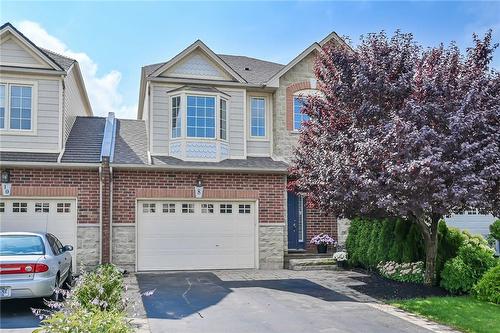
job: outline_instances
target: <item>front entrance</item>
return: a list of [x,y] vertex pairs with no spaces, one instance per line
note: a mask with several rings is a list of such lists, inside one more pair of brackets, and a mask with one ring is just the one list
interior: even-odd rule
[[288,192],[287,201],[288,229],[288,250],[301,250],[305,249],[306,220],[306,214],[305,203],[302,197],[292,192]]

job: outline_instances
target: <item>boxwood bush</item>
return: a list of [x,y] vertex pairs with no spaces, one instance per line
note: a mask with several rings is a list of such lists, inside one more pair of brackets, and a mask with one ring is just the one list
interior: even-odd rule
[[473,291],[474,296],[478,299],[484,301],[500,304],[500,265],[497,265],[486,272],[478,283],[474,286]]
[[493,257],[494,251],[488,245],[485,239],[474,237],[469,237],[460,247],[457,256],[445,263],[444,268],[441,274],[441,281],[440,285],[447,290],[453,293],[460,294],[469,293],[473,287],[482,277],[484,273],[497,264],[497,259]]

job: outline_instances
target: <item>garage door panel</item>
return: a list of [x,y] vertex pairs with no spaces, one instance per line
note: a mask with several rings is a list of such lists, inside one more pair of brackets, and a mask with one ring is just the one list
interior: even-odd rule
[[76,200],[66,199],[58,199],[41,198],[37,199],[4,199],[0,200],[0,231],[5,232],[47,232],[53,234],[60,240],[63,245],[71,245],[75,248],[72,253],[73,259],[73,267],[76,271],[76,248],[77,250],[76,235],[77,211]]
[[[253,203],[245,203],[251,210],[239,212],[238,202],[210,203],[205,202],[175,201],[165,201],[143,202],[139,201],[138,206],[138,270],[171,270],[194,269],[255,268],[255,238],[256,221]],[[190,211],[183,213],[181,209],[189,207]],[[164,207],[170,207],[171,211],[163,211]],[[232,205],[229,214],[227,211],[228,205]]]

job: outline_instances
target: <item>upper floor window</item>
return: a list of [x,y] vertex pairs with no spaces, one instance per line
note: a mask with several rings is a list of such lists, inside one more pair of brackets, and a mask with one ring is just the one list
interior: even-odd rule
[[197,138],[215,138],[215,97],[203,96],[195,96],[187,95],[187,136]]
[[5,85],[0,85],[0,128],[5,128],[5,106],[6,102],[5,97]]
[[223,99],[220,99],[220,139],[225,140],[227,139],[227,101]]
[[177,138],[181,136],[181,113],[180,115],[181,107],[181,100],[180,96],[176,96],[171,98],[172,108],[172,138]]
[[303,98],[296,96],[294,96],[293,111],[294,111],[293,118],[294,119],[293,124],[293,128],[295,131],[299,131],[302,127],[302,123],[309,120],[310,118],[309,116],[303,113],[302,112],[302,108],[304,107],[304,103]]
[[261,97],[251,97],[251,137],[265,137],[266,133],[266,121],[265,98]]
[[10,129],[31,130],[32,100],[32,87],[28,86],[23,86],[11,85],[10,108]]

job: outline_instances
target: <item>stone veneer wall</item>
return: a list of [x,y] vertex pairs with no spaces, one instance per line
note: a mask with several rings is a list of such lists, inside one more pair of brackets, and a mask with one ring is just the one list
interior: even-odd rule
[[92,224],[84,225],[86,224],[81,224],[77,226],[77,263],[77,270],[83,268],[86,270],[90,270],[96,267],[99,263],[100,255],[99,232],[100,229],[98,224]]
[[273,153],[277,158],[289,161],[292,155],[293,149],[297,143],[298,137],[298,133],[291,132],[287,127],[287,105],[286,90],[290,85],[308,81],[315,78],[313,70],[315,53],[315,51],[304,58],[280,78],[280,85],[274,94],[273,123],[274,128]]
[[121,268],[125,269],[129,271],[135,271],[135,262],[136,240],[135,241],[136,233],[136,223],[132,224],[126,225],[121,226],[116,224],[112,226],[112,262]]
[[348,234],[348,232],[351,222],[349,219],[338,219],[337,223],[338,233],[338,249],[340,250],[344,250]]
[[284,266],[284,224],[278,225],[263,225],[261,224],[259,228],[259,269],[282,269]]

